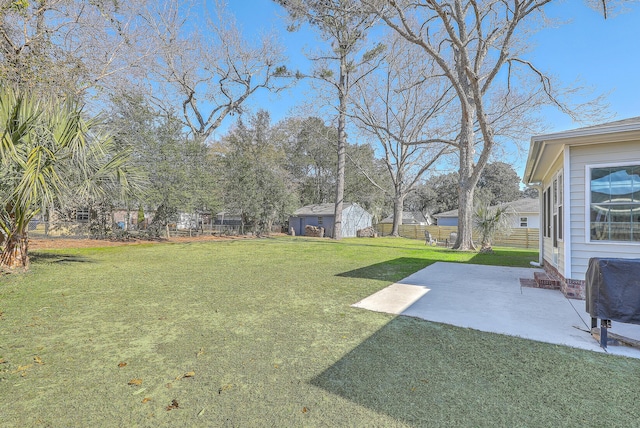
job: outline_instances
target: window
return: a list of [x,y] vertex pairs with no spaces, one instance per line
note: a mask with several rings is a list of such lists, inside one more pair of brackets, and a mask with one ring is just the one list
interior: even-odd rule
[[543,193],[543,237],[551,237],[551,189],[549,186]]
[[561,170],[554,175],[550,184],[543,193],[543,203],[542,218],[543,236],[549,238],[554,238],[554,246],[557,246],[557,242],[563,240],[563,171]]
[[76,221],[82,222],[86,222],[89,221],[89,209],[85,208],[80,208],[76,210]]
[[554,208],[555,215],[557,216],[557,220],[553,223],[557,225],[556,235],[557,239],[561,241],[563,240],[563,177],[562,170],[557,174],[555,182],[553,183],[557,182],[557,186],[555,190],[557,192],[557,196]]
[[525,228],[529,227],[528,226],[528,217],[520,217],[519,223],[520,227]]
[[594,167],[588,168],[589,186],[589,195],[590,237],[592,241],[640,241],[640,165],[629,165],[625,166],[616,166]]
[[318,217],[318,226],[322,226],[323,224],[323,217]]

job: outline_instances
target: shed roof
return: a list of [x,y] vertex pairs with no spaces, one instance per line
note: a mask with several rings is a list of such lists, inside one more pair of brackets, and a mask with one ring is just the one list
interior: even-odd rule
[[565,145],[605,144],[640,139],[640,116],[621,120],[554,133],[535,136],[531,138],[530,148],[523,178],[525,184],[531,185],[541,182],[548,172],[551,165],[558,157],[563,150]]
[[[293,216],[297,217],[306,216],[333,216],[335,213],[335,203],[324,203],[322,204],[315,204],[309,205],[302,207],[295,211],[294,210]],[[343,210],[347,208],[358,204],[352,203],[343,203]]]

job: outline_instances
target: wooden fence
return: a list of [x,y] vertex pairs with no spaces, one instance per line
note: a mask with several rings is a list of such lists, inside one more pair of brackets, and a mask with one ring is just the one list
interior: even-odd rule
[[[539,249],[539,228],[513,228],[509,234],[496,234],[493,245],[531,249]],[[457,226],[437,226],[433,225],[429,226],[419,225],[400,225],[399,230],[400,236],[412,239],[425,239],[425,231],[429,231],[433,239],[436,239],[440,243],[451,245],[452,233],[457,233]],[[374,227],[380,236],[387,236],[391,234],[392,224],[378,224]],[[478,236],[474,230],[473,237],[474,241],[479,241]]]

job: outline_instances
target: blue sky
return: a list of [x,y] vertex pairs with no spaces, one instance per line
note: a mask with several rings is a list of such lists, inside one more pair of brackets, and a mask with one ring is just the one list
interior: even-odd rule
[[[564,21],[555,27],[543,29],[531,38],[531,51],[528,55],[538,68],[553,75],[566,85],[579,79],[581,85],[592,87],[597,94],[606,93],[611,112],[615,115],[614,119],[622,119],[640,115],[640,4],[629,5],[627,12],[605,19],[596,11],[588,8],[582,0],[570,0],[552,3],[546,10],[547,16]],[[302,50],[322,43],[316,34],[307,30],[291,33],[286,32],[285,11],[271,0],[229,0],[229,8],[236,16],[237,21],[246,34],[254,34],[258,31],[273,29],[278,32],[286,49],[292,68],[306,68]],[[302,84],[281,95],[260,94],[249,103],[251,109],[264,108],[270,111],[274,122],[286,117],[306,96],[306,85]],[[552,109],[542,111],[542,119],[549,133],[579,127],[581,123],[575,123],[568,117]],[[519,158],[511,160],[520,174],[526,159]],[[531,135],[523,135],[522,140],[527,146]]]

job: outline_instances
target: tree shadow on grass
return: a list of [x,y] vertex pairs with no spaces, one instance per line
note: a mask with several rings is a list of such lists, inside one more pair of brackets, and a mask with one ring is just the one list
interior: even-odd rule
[[[502,359],[509,361],[516,355],[527,361],[535,361],[538,350],[546,345],[514,338],[415,319],[410,317],[401,316],[394,318],[321,373],[310,380],[310,384],[410,426],[497,426],[519,425],[512,417],[520,412],[508,406],[520,406],[528,401],[513,394],[522,395],[531,379],[503,372]],[[536,415],[536,406],[520,409],[534,412],[523,416],[522,422]],[[511,424],[496,415],[500,413],[510,418]],[[514,412],[505,414],[505,409]]]
[[[310,380],[310,384],[342,397],[379,413],[384,414],[409,425],[424,426],[437,421],[432,404],[443,405],[444,403],[433,403],[433,388],[441,387],[440,380],[442,376],[439,372],[440,361],[434,361],[430,356],[438,351],[432,347],[443,348],[444,344],[438,334],[442,327],[437,324],[429,323],[429,328],[433,328],[436,336],[422,341],[425,331],[424,327],[415,332],[415,320],[405,317],[399,317],[392,320],[320,374]],[[440,357],[444,358],[447,352],[443,350]]]
[[340,277],[359,278],[389,281],[395,282],[432,264],[438,260],[434,260],[419,258],[401,257],[395,259],[371,265],[361,268],[341,273],[336,275]]
[[64,254],[56,253],[48,253],[34,252],[29,254],[29,256],[31,263],[39,263],[43,264],[50,263],[94,263],[94,261],[86,257],[75,255]]

